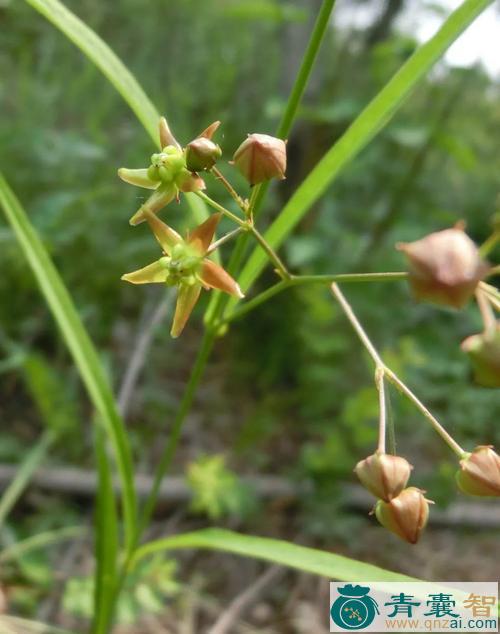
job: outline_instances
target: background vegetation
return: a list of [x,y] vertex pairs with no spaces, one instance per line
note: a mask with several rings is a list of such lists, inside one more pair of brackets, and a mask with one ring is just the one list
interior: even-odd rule
[[[496,579],[491,550],[499,554],[498,543],[469,504],[456,494],[452,478],[456,462],[415,411],[394,394],[390,402],[400,450],[418,469],[418,482],[441,509],[458,502],[465,514],[457,526],[432,527],[417,548],[397,542],[366,515],[369,503],[359,505],[351,488],[353,464],[372,451],[376,434],[377,405],[371,366],[328,293],[322,288],[300,287],[288,291],[233,325],[217,346],[186,428],[176,466],[194,495],[164,504],[156,518],[162,532],[203,526],[210,517],[220,524],[312,544],[426,578]],[[129,228],[127,220],[138,205],[140,192],[117,182],[117,166],[141,166],[154,148],[116,92],[64,37],[23,2],[0,2],[0,82],[2,167],[56,262],[118,390],[140,335],[163,300],[161,288],[134,289],[118,281],[121,274],[151,260],[151,240],[146,230]],[[303,273],[402,270],[403,262],[393,245],[466,219],[470,235],[480,244],[488,236],[498,190],[500,126],[499,85],[483,68],[451,68],[441,63],[376,140],[358,157],[297,228],[282,254],[293,270]],[[244,0],[79,2],[67,2],[126,62],[160,110],[167,113],[177,138],[187,141],[214,119],[223,120],[221,141],[227,161],[246,133],[274,131],[319,3]],[[74,368],[10,229],[0,225],[0,418],[0,462],[17,463],[48,428],[59,434],[45,465],[58,469],[70,465],[93,471],[91,413]],[[481,327],[475,308],[459,313],[412,303],[406,284],[373,284],[345,289],[368,331],[390,362],[465,447],[484,440],[500,446],[498,393],[473,386],[459,342]],[[297,123],[288,143],[290,165],[286,182],[273,187],[264,216],[271,220],[308,171],[417,46],[411,36],[398,30],[396,18],[406,8],[403,0],[388,3],[367,29],[332,28],[325,41]],[[174,624],[194,622],[193,631],[203,631],[224,604],[259,575],[260,565],[217,555],[183,555],[182,574],[171,559],[154,560],[138,572],[122,602],[119,617],[133,631],[179,631]],[[12,612],[78,629],[89,615],[91,552],[84,536],[65,546],[17,557],[0,572]],[[150,473],[160,455],[199,341],[201,323],[194,318],[180,341],[170,340],[168,317],[154,327],[154,342],[139,380],[126,404],[126,419],[141,473]],[[257,632],[322,632],[324,585],[311,587],[299,574],[286,573],[247,618]],[[4,549],[20,538],[63,527],[88,524],[92,515],[91,495],[32,487],[1,530]],[[255,476],[276,475],[279,486],[263,498]],[[186,224],[186,205],[168,209],[169,220],[178,228]],[[343,11],[356,11],[366,2],[345,1]],[[271,272],[258,283],[263,287],[272,281]]]

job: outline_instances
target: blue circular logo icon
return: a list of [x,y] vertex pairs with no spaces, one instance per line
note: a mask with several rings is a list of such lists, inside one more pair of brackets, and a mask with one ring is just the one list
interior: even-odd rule
[[330,611],[332,619],[338,627],[348,630],[360,630],[369,626],[379,612],[377,603],[373,598],[368,595],[370,588],[357,585],[355,586],[348,584],[342,588],[338,588],[339,596],[333,603]]

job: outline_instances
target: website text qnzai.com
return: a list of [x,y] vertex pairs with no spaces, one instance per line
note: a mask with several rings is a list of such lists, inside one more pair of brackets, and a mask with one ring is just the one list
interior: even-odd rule
[[427,631],[429,632],[442,630],[459,631],[467,628],[471,631],[481,629],[490,629],[494,632],[498,632],[496,619],[469,619],[465,621],[462,619],[385,619],[385,626],[387,631],[393,630],[397,632],[402,631],[414,631],[418,632]]

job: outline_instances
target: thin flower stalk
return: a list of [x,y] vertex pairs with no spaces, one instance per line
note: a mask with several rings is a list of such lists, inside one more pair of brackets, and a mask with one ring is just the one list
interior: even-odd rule
[[244,200],[237,192],[228,180],[224,175],[218,168],[214,166],[211,171],[215,178],[223,185],[230,195],[235,201],[242,211],[247,215],[248,213],[249,203]]
[[381,453],[385,453],[386,449],[386,445],[385,441],[386,435],[386,401],[384,377],[385,373],[384,368],[377,367],[375,374],[375,383],[377,388],[379,399],[379,427],[378,450]]
[[462,457],[468,453],[453,439],[453,438],[437,420],[424,404],[419,399],[393,371],[386,367],[385,369],[385,373],[389,381],[391,381],[396,388],[414,404],[431,424],[435,430],[454,452],[457,456]]
[[229,232],[211,244],[206,254],[208,256],[221,246],[241,234],[243,230],[242,227],[239,227]]
[[490,334],[495,332],[497,328],[497,322],[494,314],[493,309],[487,294],[482,290],[478,289],[475,295],[479,310],[482,318],[484,329],[484,334]]
[[417,407],[424,416],[430,423],[434,429],[455,453],[458,457],[463,458],[467,453],[452,437],[437,420],[433,415],[411,390],[383,361],[353,311],[347,300],[335,282],[331,287],[332,292],[341,306],[352,326],[374,362],[377,370],[381,371],[394,386]]
[[281,278],[289,278],[290,274],[284,264],[276,253],[257,229],[253,225],[251,221],[242,219],[218,203],[202,192],[198,190],[197,195],[209,205],[230,219],[251,234],[260,245],[267,255],[269,259],[274,265]]

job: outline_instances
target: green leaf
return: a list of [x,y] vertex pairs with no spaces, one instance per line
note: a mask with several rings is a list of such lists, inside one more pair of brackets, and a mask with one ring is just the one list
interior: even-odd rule
[[136,554],[136,561],[159,551],[192,548],[202,548],[226,552],[268,561],[333,579],[344,581],[392,581],[407,582],[420,580],[390,571],[346,557],[276,539],[245,535],[235,532],[219,529],[205,529],[203,530],[178,535],[150,542],[139,548]]
[[47,430],[33,448],[29,451],[17,470],[15,477],[10,483],[4,492],[0,500],[0,528],[1,528],[7,516],[29,483],[34,472],[45,459],[48,450],[55,440],[55,434],[53,430]]
[[74,526],[70,526],[39,533],[35,535],[14,543],[4,548],[0,553],[0,564],[15,560],[35,550],[40,549],[47,551],[48,547],[61,541],[73,539],[84,536],[87,532],[86,527]]
[[95,512],[95,553],[96,567],[94,593],[94,607],[91,634],[108,634],[112,622],[115,603],[114,599],[117,586],[118,528],[115,499],[112,481],[112,475],[106,453],[105,440],[102,429],[96,428],[95,441],[98,476],[98,483],[97,500]]
[[25,357],[23,364],[25,382],[31,396],[35,402],[41,417],[47,428],[53,430],[59,436],[72,431],[74,432],[80,427],[81,422],[74,394],[67,384],[67,377],[59,370],[52,366],[42,354],[33,351]]
[[[310,173],[287,203],[281,213],[265,234],[265,238],[273,248],[278,248],[297,224],[344,168],[389,121],[420,80],[431,68],[447,49],[479,14],[492,3],[492,0],[465,0],[459,8],[451,14],[435,35],[412,55],[388,83],[368,105]],[[268,261],[265,252],[257,246],[242,271],[239,282],[245,292],[260,274]],[[228,308],[233,309],[237,300],[231,299],[228,304]]]
[[77,311],[65,286],[36,231],[32,226],[25,212],[0,172],[0,203],[34,274],[41,290],[78,368],[79,372],[113,447],[121,483],[125,528],[126,547],[131,548],[135,540],[136,512],[137,505],[134,484],[131,452],[128,439],[105,374],[103,370],[97,353],[81,321]]
[[[158,125],[161,116],[134,76],[109,46],[88,26],[58,0],[25,0],[29,4],[65,34],[100,70],[115,88],[132,110],[156,145],[159,145]],[[197,222],[201,223],[208,216],[206,206],[193,194],[185,194],[194,217]]]

